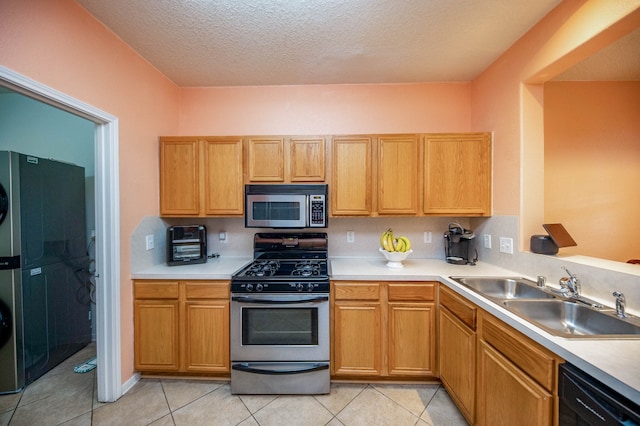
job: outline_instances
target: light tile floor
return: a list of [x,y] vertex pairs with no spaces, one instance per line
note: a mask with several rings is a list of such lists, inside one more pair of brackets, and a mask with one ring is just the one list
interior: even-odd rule
[[0,426],[41,425],[81,426],[86,425],[234,425],[287,426],[294,425],[315,426],[364,425],[368,426],[385,425],[466,425],[465,421],[441,385],[333,384],[329,395],[294,396],[231,395],[228,383],[193,380],[142,379],[115,403],[98,403],[95,394],[96,370],[82,374],[73,373],[73,367],[95,355],[95,345],[91,344],[17,394],[0,395]]

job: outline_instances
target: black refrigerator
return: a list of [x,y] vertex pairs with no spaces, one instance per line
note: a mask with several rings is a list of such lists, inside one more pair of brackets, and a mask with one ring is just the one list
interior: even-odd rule
[[90,297],[91,287],[86,225],[84,168],[67,163],[0,150],[0,394],[18,391],[91,342]]

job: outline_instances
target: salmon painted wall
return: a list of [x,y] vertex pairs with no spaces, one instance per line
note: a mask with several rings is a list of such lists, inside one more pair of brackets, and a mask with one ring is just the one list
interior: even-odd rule
[[545,84],[544,92],[545,150],[545,223],[562,222],[578,243],[578,247],[563,249],[568,254],[574,253],[623,262],[633,258],[640,259],[640,230],[638,218],[640,211],[640,130],[640,82],[550,82]]
[[490,128],[494,131],[493,207],[495,215],[519,215],[520,224],[520,248],[528,250],[529,235],[542,233],[542,224],[544,220],[544,108],[544,98],[542,84],[602,48],[640,26],[640,0],[613,2],[606,0],[565,0],[539,22],[472,83],[472,131]]
[[111,114],[119,118],[119,142],[121,254],[122,379],[126,381],[133,376],[133,305],[130,275],[130,235],[144,216],[157,216],[159,211],[158,160],[158,135],[177,133],[178,91],[176,86],[72,0],[2,0],[0,4],[0,64],[30,78]]
[[322,134],[424,132],[447,132],[470,131],[470,83],[325,85],[195,88],[180,88],[180,117],[179,130],[181,135]]

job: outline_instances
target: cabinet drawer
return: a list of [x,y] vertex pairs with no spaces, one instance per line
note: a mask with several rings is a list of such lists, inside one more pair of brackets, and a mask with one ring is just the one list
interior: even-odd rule
[[212,282],[185,282],[186,292],[186,299],[227,299],[230,297],[229,290],[229,282],[220,282],[216,283]]
[[379,300],[380,296],[380,283],[335,283],[334,288],[335,300]]
[[462,322],[469,327],[474,330],[476,329],[476,317],[477,311],[476,307],[461,297],[451,290],[442,285],[440,288],[440,305],[445,307]]
[[178,299],[179,293],[178,282],[168,281],[134,281],[134,299]]
[[437,283],[433,282],[427,283],[388,283],[388,297],[389,301],[431,301],[435,300],[435,294]]
[[503,323],[489,315],[483,313],[482,319],[481,338],[524,371],[533,379],[541,385],[547,390],[552,391],[555,389],[555,373],[557,370],[557,359],[534,342],[525,336]]

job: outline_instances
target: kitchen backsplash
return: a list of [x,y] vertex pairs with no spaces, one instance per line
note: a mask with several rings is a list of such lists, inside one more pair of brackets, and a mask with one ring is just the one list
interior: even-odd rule
[[[564,256],[561,249],[558,255],[549,256],[518,251],[518,216],[495,216],[488,218],[414,217],[330,218],[329,228],[320,230],[329,234],[329,257],[358,257],[383,258],[378,251],[380,234],[389,227],[398,235],[405,235],[411,239],[413,252],[411,258],[432,258],[444,260],[444,233],[452,221],[475,231],[479,262],[485,262],[515,271],[526,277],[534,279],[539,275],[546,276],[548,284],[558,288],[558,280],[566,274],[561,267],[565,266],[581,279],[583,294],[609,306],[614,306],[613,291],[621,291],[626,295],[628,312],[640,314],[640,266],[607,261],[580,256]],[[273,230],[245,228],[243,218],[218,218],[164,219],[156,217],[146,217],[135,230],[131,238],[131,268],[134,273],[166,262],[166,227],[173,225],[204,224],[208,232],[208,253],[218,253],[223,257],[252,257],[253,235],[257,232],[269,232]],[[499,237],[513,238],[514,254],[508,254],[499,252]],[[153,235],[154,246],[153,250],[146,250],[146,235]],[[491,235],[491,249],[484,248],[484,234]],[[347,231],[353,231],[354,242],[347,242]],[[220,242],[219,232],[226,232],[227,242]],[[425,243],[425,232],[431,238],[431,242]],[[473,276],[473,267],[469,265],[468,274]]]
[[[456,222],[465,227],[469,226],[469,218],[394,217],[390,218],[329,218],[329,228],[317,230],[328,233],[329,241],[329,256],[334,257],[383,257],[378,251],[380,234],[391,227],[396,235],[408,236],[412,243],[412,258],[433,258],[444,259],[444,234],[450,222]],[[166,261],[166,227],[173,225],[203,224],[207,227],[208,237],[208,253],[218,253],[224,257],[251,257],[253,250],[253,235],[258,232],[274,232],[270,229],[245,228],[243,218],[220,218],[166,219],[155,217],[146,217],[135,230],[131,238],[131,262],[133,271],[138,271]],[[154,249],[146,250],[146,235],[154,235]],[[353,232],[354,242],[347,242],[347,232]],[[226,242],[221,241],[218,235],[222,232],[226,233]],[[308,229],[301,232],[314,232]]]

